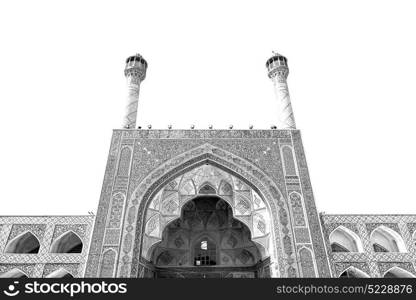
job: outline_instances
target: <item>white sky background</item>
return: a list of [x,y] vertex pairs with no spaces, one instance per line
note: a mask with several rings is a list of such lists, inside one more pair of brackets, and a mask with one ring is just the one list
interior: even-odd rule
[[416,213],[416,197],[414,193],[416,162],[415,118],[416,106],[415,72],[416,68],[416,22],[414,1],[195,1],[72,1],[5,1],[0,4],[0,189],[0,215],[48,214],[84,214],[97,209],[106,164],[112,129],[121,127],[125,104],[126,87],[123,73],[125,57],[140,52],[149,63],[147,77],[142,86],[139,104],[138,125],[152,124],[154,128],[166,128],[169,123],[175,128],[188,128],[192,124],[205,129],[211,124],[216,128],[227,128],[229,124],[246,129],[251,123],[258,129],[269,128],[277,118],[272,83],[266,75],[265,63],[274,49],[288,57],[290,72],[288,82],[297,125],[301,130],[318,211],[333,213]]

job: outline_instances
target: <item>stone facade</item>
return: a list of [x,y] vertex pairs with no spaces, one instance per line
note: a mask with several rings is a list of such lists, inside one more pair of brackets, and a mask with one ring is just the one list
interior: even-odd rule
[[[154,277],[154,267],[151,262],[151,249],[162,240],[162,233],[167,224],[179,218],[182,207],[203,193],[213,193],[229,204],[236,219],[247,226],[252,240],[259,245],[262,269],[255,269],[259,277],[337,277],[352,268],[372,277],[382,277],[389,271],[398,268],[410,276],[415,275],[416,248],[415,244],[416,216],[319,215],[316,208],[299,130],[124,130],[114,130],[99,204],[93,227],[93,216],[50,217],[0,217],[0,249],[1,253],[0,274],[17,268],[29,277],[45,277],[59,269],[63,269],[75,277]],[[6,248],[11,241],[28,230],[41,242],[38,254],[6,254]],[[81,254],[54,254],[49,252],[56,238],[71,230],[82,239],[83,249]],[[397,240],[397,252],[376,252],[373,238],[383,239],[376,246],[384,251],[389,239],[383,237],[389,234]],[[348,250],[348,233],[356,240],[350,243],[359,247],[352,251]],[[233,277],[252,277],[240,269],[236,269]],[[341,251],[332,249],[333,238],[340,242]],[[181,241],[175,240],[177,246]]]
[[[63,269],[74,277],[83,277],[87,258],[94,218],[91,214],[87,216],[14,216],[0,217],[0,276],[15,269],[20,271],[29,277],[48,277],[52,272]],[[7,246],[26,233],[33,234],[39,243],[39,248],[37,253],[8,253]],[[53,245],[63,236],[68,233],[73,233],[79,237],[82,242],[82,251],[79,253],[52,253]]]

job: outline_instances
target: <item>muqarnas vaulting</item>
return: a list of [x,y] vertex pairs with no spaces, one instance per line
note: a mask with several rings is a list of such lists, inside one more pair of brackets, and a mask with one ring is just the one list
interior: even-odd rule
[[127,58],[125,70],[128,92],[123,128],[114,130],[111,142],[101,195],[96,216],[0,217],[0,277],[128,277],[151,278],[257,278],[280,277],[415,277],[416,245],[416,215],[334,215],[318,214],[313,195],[300,133],[296,128],[287,82],[288,71],[287,58],[275,52],[266,64],[268,75],[273,83],[279,108],[276,112],[277,125],[267,129],[212,129],[198,130],[193,126],[188,130],[140,128],[136,125],[140,87],[145,78],[148,65],[144,58],[138,54]]

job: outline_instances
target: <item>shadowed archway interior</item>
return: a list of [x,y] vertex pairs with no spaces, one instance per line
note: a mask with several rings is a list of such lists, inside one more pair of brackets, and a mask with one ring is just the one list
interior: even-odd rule
[[155,245],[152,252],[151,259],[155,267],[157,277],[224,277],[228,276],[255,277],[257,265],[261,260],[261,255],[257,245],[251,239],[250,231],[247,226],[233,217],[232,209],[227,202],[216,196],[202,195],[190,201],[183,206],[180,218],[167,225],[162,234],[162,241]]

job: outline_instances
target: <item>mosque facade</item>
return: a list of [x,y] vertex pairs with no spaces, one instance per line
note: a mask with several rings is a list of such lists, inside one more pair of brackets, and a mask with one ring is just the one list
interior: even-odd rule
[[140,86],[146,76],[147,61],[138,54],[127,58],[125,69],[128,91],[126,110],[122,128],[113,131],[101,194],[96,215],[74,216],[0,216],[0,277],[70,277],[201,278],[339,277],[416,277],[416,215],[327,215],[318,211],[313,193],[300,131],[296,126],[287,84],[289,70],[286,58],[275,52],[266,64],[267,73],[273,84],[279,108],[277,125],[267,129],[215,129],[211,126],[207,129],[165,129],[139,128],[136,124]]

